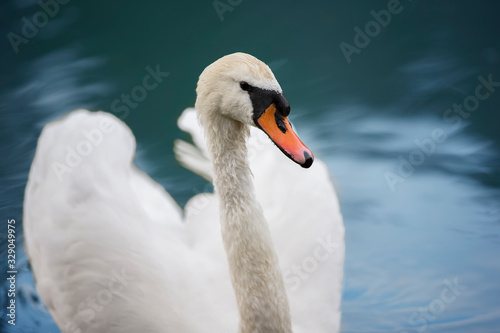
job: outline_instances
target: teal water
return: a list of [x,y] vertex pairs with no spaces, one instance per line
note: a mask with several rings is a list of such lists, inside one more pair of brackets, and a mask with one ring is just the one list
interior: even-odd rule
[[[271,65],[292,107],[292,118],[304,141],[328,166],[338,190],[346,227],[346,253],[342,308],[342,332],[499,332],[500,320],[500,260],[500,82],[500,21],[500,3],[493,1],[400,1],[373,1],[297,2],[232,1],[233,7],[219,15],[211,1],[185,2],[109,2],[71,0],[52,8],[53,16],[28,38],[22,36],[27,21],[42,20],[44,9],[33,0],[5,0],[0,6],[0,157],[1,272],[7,272],[7,219],[17,220],[17,299],[16,326],[7,324],[7,283],[0,292],[2,308],[0,332],[60,332],[37,295],[23,252],[21,224],[23,192],[38,136],[43,125],[77,108],[102,109],[119,115],[132,129],[138,141],[136,163],[167,189],[182,206],[191,196],[207,188],[204,181],[177,165],[172,149],[175,138],[189,139],[175,126],[182,109],[194,105],[196,80],[206,65],[223,55],[237,51],[249,52]],[[120,99],[142,83],[147,72],[158,67],[169,74],[138,103],[127,104]],[[379,13],[385,27],[370,22],[375,20],[371,12],[392,9],[391,19]],[[372,36],[356,37],[356,26]],[[10,32],[26,39],[9,42]]]

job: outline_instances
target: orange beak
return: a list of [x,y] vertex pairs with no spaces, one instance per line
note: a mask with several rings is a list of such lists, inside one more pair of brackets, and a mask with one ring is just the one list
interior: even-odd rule
[[273,102],[257,120],[258,125],[271,139],[283,153],[291,159],[305,168],[309,168],[312,164],[314,158],[312,153],[301,141],[293,130],[287,118],[276,113],[276,106]]

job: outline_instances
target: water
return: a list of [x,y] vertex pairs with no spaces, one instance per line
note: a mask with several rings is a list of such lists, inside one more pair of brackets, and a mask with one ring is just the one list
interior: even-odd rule
[[[126,4],[122,2],[72,1],[60,6],[44,27],[14,50],[8,38],[8,32],[22,33],[24,16],[29,20],[42,9],[34,0],[10,1],[0,4],[1,32],[0,127],[2,236],[6,235],[7,219],[14,219],[21,226],[23,192],[38,136],[43,125],[78,107],[108,110],[123,118],[135,133],[138,143],[137,164],[164,186],[182,206],[194,194],[207,184],[178,165],[172,151],[174,139],[188,137],[176,127],[176,119],[184,108],[194,104],[196,79],[206,65],[225,54],[237,51],[250,52],[271,65],[292,107],[292,118],[305,142],[329,167],[338,190],[346,226],[346,255],[342,310],[342,332],[497,332],[500,324],[500,290],[498,286],[500,242],[500,130],[500,88],[479,88],[484,99],[473,105],[480,77],[500,81],[499,3],[492,1],[401,1],[387,26],[379,31],[372,23],[370,42],[346,58],[339,46],[342,42],[355,46],[355,26],[363,30],[374,19],[369,11],[387,9],[389,1],[337,1],[333,3],[242,2],[219,16],[210,1],[196,3],[162,2]],[[0,332],[59,332],[37,295],[22,250],[22,232],[17,228],[17,326],[8,325],[3,309]],[[125,112],[120,98],[142,83],[148,67],[170,73],[144,99]],[[475,111],[462,114],[447,110],[465,102]],[[5,283],[0,294],[4,310],[8,302]],[[6,258],[6,242],[1,243],[2,258]],[[1,260],[2,272],[7,271],[6,260]]]

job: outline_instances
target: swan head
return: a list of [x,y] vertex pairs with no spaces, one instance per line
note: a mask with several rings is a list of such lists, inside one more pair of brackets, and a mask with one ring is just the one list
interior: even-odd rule
[[284,95],[280,86],[270,68],[264,63],[251,55],[243,53],[235,53],[223,57],[208,66],[200,75],[196,90],[197,94],[196,107],[201,119],[215,119],[219,116],[226,117],[246,125],[254,126],[264,131],[282,152],[291,159],[305,168],[311,167],[314,158],[312,153],[301,141],[293,130],[287,117],[290,113],[290,106]]

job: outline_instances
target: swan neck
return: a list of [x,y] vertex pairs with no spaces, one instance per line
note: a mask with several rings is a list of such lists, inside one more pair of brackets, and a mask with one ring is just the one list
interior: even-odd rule
[[249,134],[248,126],[234,120],[221,116],[214,124],[205,128],[208,133],[208,145],[211,153],[214,166],[214,183],[215,189],[220,198],[221,226],[223,242],[227,255],[232,282],[236,297],[240,315],[239,332],[291,332],[291,325],[288,301],[278,260],[272,241],[270,231],[261,208],[256,199],[253,183],[252,174],[247,162],[246,138]]

